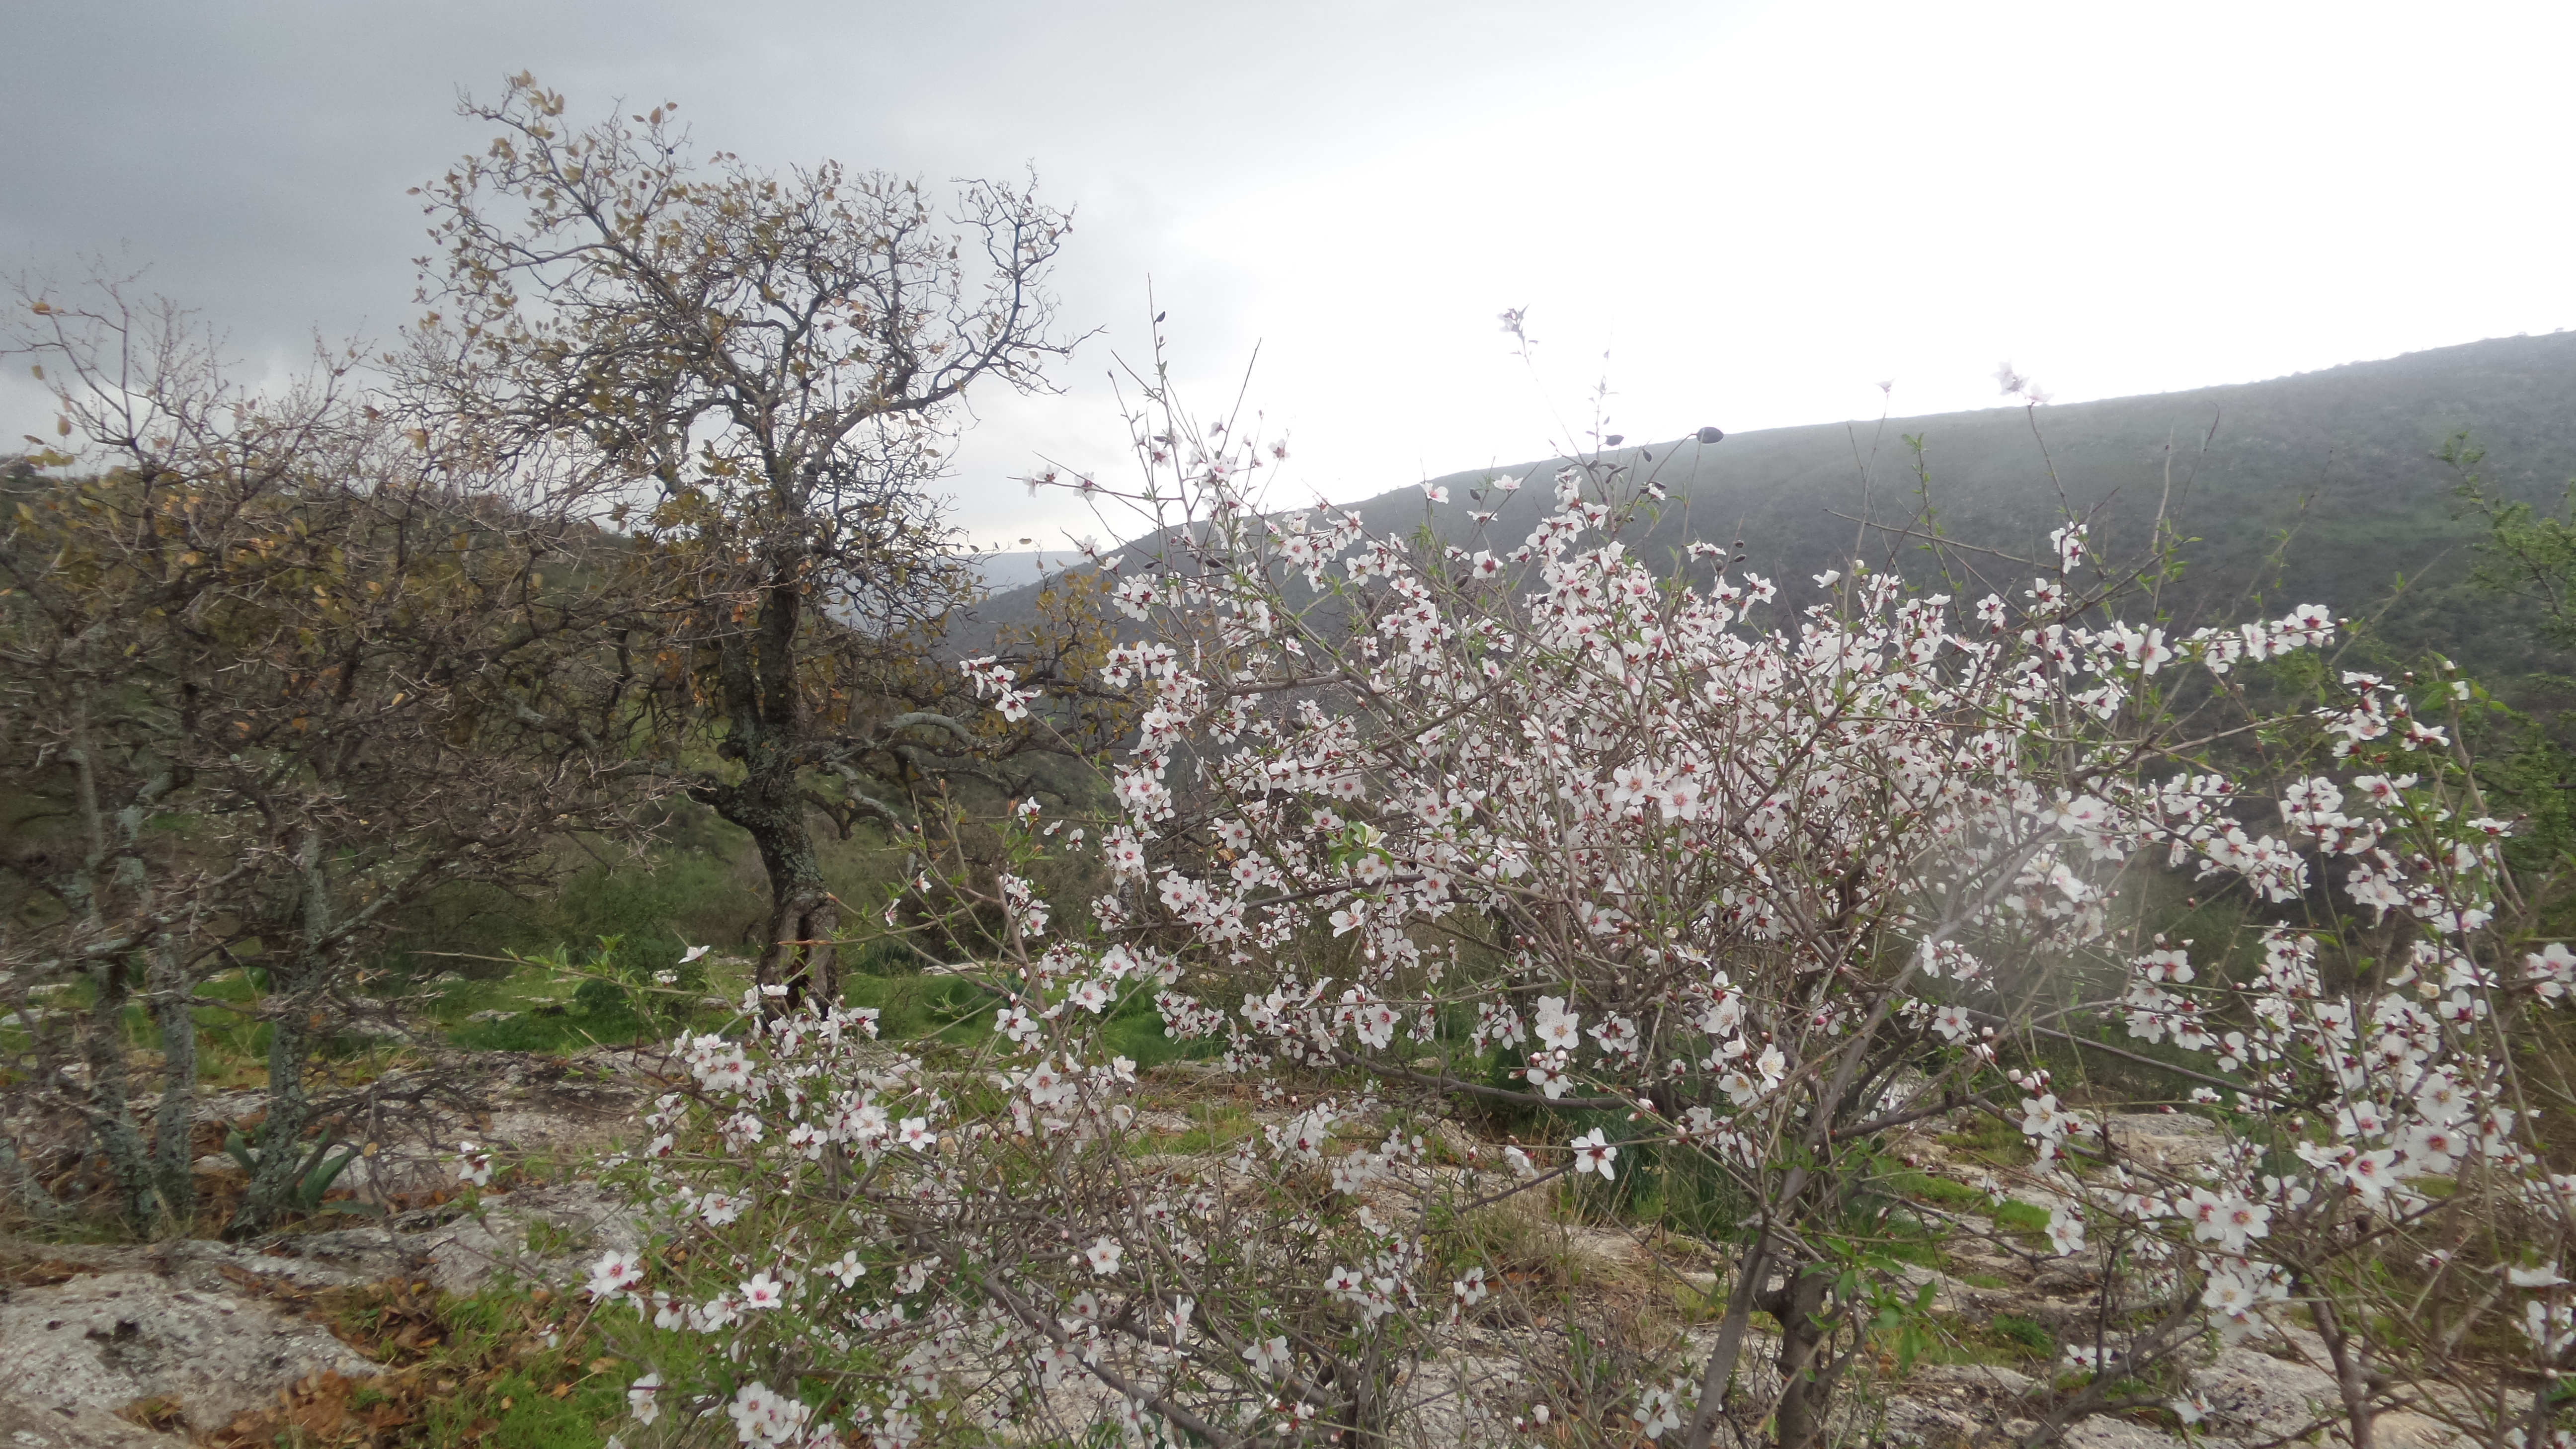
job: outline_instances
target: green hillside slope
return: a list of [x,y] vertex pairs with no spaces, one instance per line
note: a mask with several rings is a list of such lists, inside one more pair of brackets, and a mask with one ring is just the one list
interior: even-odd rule
[[[2094,520],[2095,536],[2116,558],[2142,544],[2161,500],[2191,538],[2188,574],[2166,603],[2182,625],[2316,600],[2351,616],[2382,609],[2381,633],[2394,649],[2447,648],[2485,675],[2502,679],[2564,666],[2497,600],[2470,595],[2463,585],[2480,522],[2460,516],[2453,471],[2435,458],[2446,439],[2466,431],[2489,453],[2482,470],[2496,494],[2554,506],[2576,468],[2576,333],[2484,341],[2261,382],[2026,410],[2021,407],[1741,433],[1716,444],[1646,444],[1619,452],[1672,487],[1676,498],[1645,547],[1652,559],[1688,538],[1743,539],[1749,569],[1777,577],[1793,604],[1816,598],[1807,576],[1860,556],[1921,571],[1902,537],[1855,521],[1910,525],[1927,496],[1950,538],[2029,558],[2069,508]],[[1536,476],[1515,496],[1470,497],[1493,469],[1444,476],[1451,502],[1429,509],[1419,487],[1398,488],[1357,505],[1373,528],[1411,528],[1426,519],[1463,544],[1477,532],[1468,510],[1498,508],[1487,542],[1517,544],[1545,506],[1553,459],[1502,470]],[[1026,617],[1034,588],[996,594],[984,612],[996,622]],[[1995,573],[1976,587],[2026,587],[2025,568],[1985,559]],[[1919,477],[1908,435],[1922,442]]]

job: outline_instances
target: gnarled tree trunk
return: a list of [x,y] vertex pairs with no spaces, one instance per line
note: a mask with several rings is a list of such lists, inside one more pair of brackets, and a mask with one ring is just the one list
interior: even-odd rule
[[785,984],[787,1006],[811,1004],[819,1010],[838,1000],[839,990],[835,937],[840,921],[840,903],[825,886],[802,799],[791,796],[784,804],[726,815],[752,834],[770,883],[772,906],[765,944],[756,969],[761,985]]
[[1833,1388],[1843,1366],[1830,1355],[1834,1325],[1826,1310],[1836,1277],[1824,1264],[1810,1263],[1797,1268],[1781,1288],[1764,1294],[1762,1306],[1780,1322],[1783,1341],[1774,1361],[1782,1380],[1781,1397],[1775,1415],[1775,1439],[1778,1449],[1820,1449],[1825,1439]]
[[761,986],[785,985],[784,1005],[825,1008],[838,1000],[839,986],[834,938],[840,923],[840,903],[824,885],[801,777],[803,760],[799,751],[808,721],[795,672],[797,636],[803,621],[803,552],[790,548],[768,562],[761,585],[754,629],[722,638],[717,646],[728,733],[720,752],[740,763],[745,776],[735,784],[698,788],[697,797],[752,836],[771,886],[771,915],[756,978]]

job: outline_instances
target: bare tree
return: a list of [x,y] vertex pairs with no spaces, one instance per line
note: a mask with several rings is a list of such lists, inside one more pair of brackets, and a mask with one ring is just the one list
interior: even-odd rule
[[[9,784],[28,808],[1,866],[37,906],[0,960],[13,991],[86,977],[91,1005],[76,1032],[36,1034],[37,1089],[85,1118],[134,1224],[189,1220],[196,988],[208,974],[243,968],[265,986],[257,1008],[271,1027],[268,1099],[257,1169],[233,1230],[256,1231],[276,1222],[315,1149],[306,1067],[320,1037],[349,1020],[354,977],[403,906],[455,881],[531,886],[546,876],[545,844],[564,827],[608,824],[633,788],[592,751],[628,704],[579,591],[546,582],[615,547],[566,515],[523,507],[423,428],[404,427],[356,393],[348,354],[324,357],[309,380],[277,397],[250,396],[225,380],[210,339],[169,303],[131,306],[113,282],[88,306],[25,287],[16,344],[56,389],[59,439],[21,467],[0,541],[0,729]],[[159,1026],[163,1088],[149,1147],[130,1109],[124,1014],[139,995]]]
[[465,102],[464,113],[496,124],[499,138],[423,191],[443,258],[423,261],[428,305],[409,366],[415,393],[484,432],[496,453],[560,488],[608,480],[631,490],[614,517],[646,538],[663,593],[629,619],[635,643],[655,661],[666,743],[690,728],[711,730],[722,767],[684,775],[690,794],[751,834],[766,869],[773,904],[760,980],[831,996],[842,905],[825,886],[811,816],[903,823],[900,794],[987,754],[969,709],[946,710],[955,673],[925,668],[938,623],[973,587],[925,488],[942,471],[948,428],[970,386],[1044,387],[1043,366],[1067,351],[1042,284],[1070,220],[1025,189],[969,182],[944,221],[915,182],[823,164],[777,176],[722,152],[693,163],[666,107],[576,130],[563,123],[564,99],[520,75],[495,104]]

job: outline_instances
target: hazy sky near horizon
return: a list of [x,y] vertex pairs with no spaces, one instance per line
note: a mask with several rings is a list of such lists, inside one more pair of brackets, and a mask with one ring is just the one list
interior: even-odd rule
[[[1056,286],[1069,327],[1101,330],[1062,371],[1058,397],[982,397],[954,479],[956,520],[983,543],[1099,530],[1069,499],[1032,499],[1010,481],[1046,459],[1119,477],[1125,436],[1106,375],[1149,351],[1148,280],[1184,395],[1210,413],[1231,404],[1258,344],[1248,401],[1293,448],[1277,501],[1351,500],[1454,469],[1546,456],[1591,426],[1593,385],[1607,377],[1609,429],[1639,439],[1877,416],[1886,379],[1900,416],[1996,404],[1995,365],[2007,358],[2065,402],[2253,379],[2576,322],[2575,201],[2561,67],[2576,50],[2576,9],[2559,5],[1805,3],[1090,3],[389,4],[131,0],[11,8],[11,144],[0,148],[0,258],[68,280],[102,254],[219,325],[248,375],[284,377],[320,334],[387,338],[408,319],[423,219],[407,191],[489,137],[453,111],[459,87],[489,96],[521,68],[568,96],[573,120],[676,99],[700,143],[776,167],[827,158],[939,180],[1037,170],[1044,197],[1077,213]],[[46,412],[19,368],[0,405],[26,431]],[[1536,365],[1512,353],[1495,314],[1525,306]]]

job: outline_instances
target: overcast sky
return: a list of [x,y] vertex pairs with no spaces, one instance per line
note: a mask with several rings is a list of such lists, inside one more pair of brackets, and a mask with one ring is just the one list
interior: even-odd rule
[[[1762,3],[971,3],[307,3],[13,4],[8,141],[0,150],[0,258],[66,275],[105,252],[220,323],[249,373],[283,373],[314,331],[387,337],[407,320],[423,219],[405,192],[487,138],[453,103],[523,68],[567,94],[575,120],[676,99],[700,142],[776,166],[826,157],[940,180],[1037,168],[1046,197],[1077,212],[1058,286],[1068,323],[1101,329],[1046,400],[983,399],[956,477],[956,518],[984,542],[1095,531],[1084,516],[1008,483],[1039,458],[1113,469],[1122,435],[1103,376],[1145,349],[1149,277],[1186,392],[1212,411],[1230,400],[1257,343],[1251,398],[1295,450],[1285,488],[1347,500],[1455,469],[1546,455],[1589,421],[1591,385],[1607,374],[1612,428],[1640,439],[1877,415],[1883,379],[1902,415],[1994,404],[1993,368],[2007,357],[2065,401],[2240,381],[2576,322],[2575,209],[2564,65],[2576,48],[2576,6],[2535,5]],[[1527,307],[1537,375],[1508,350],[1495,314]],[[41,416],[22,376],[0,393],[12,418]]]

